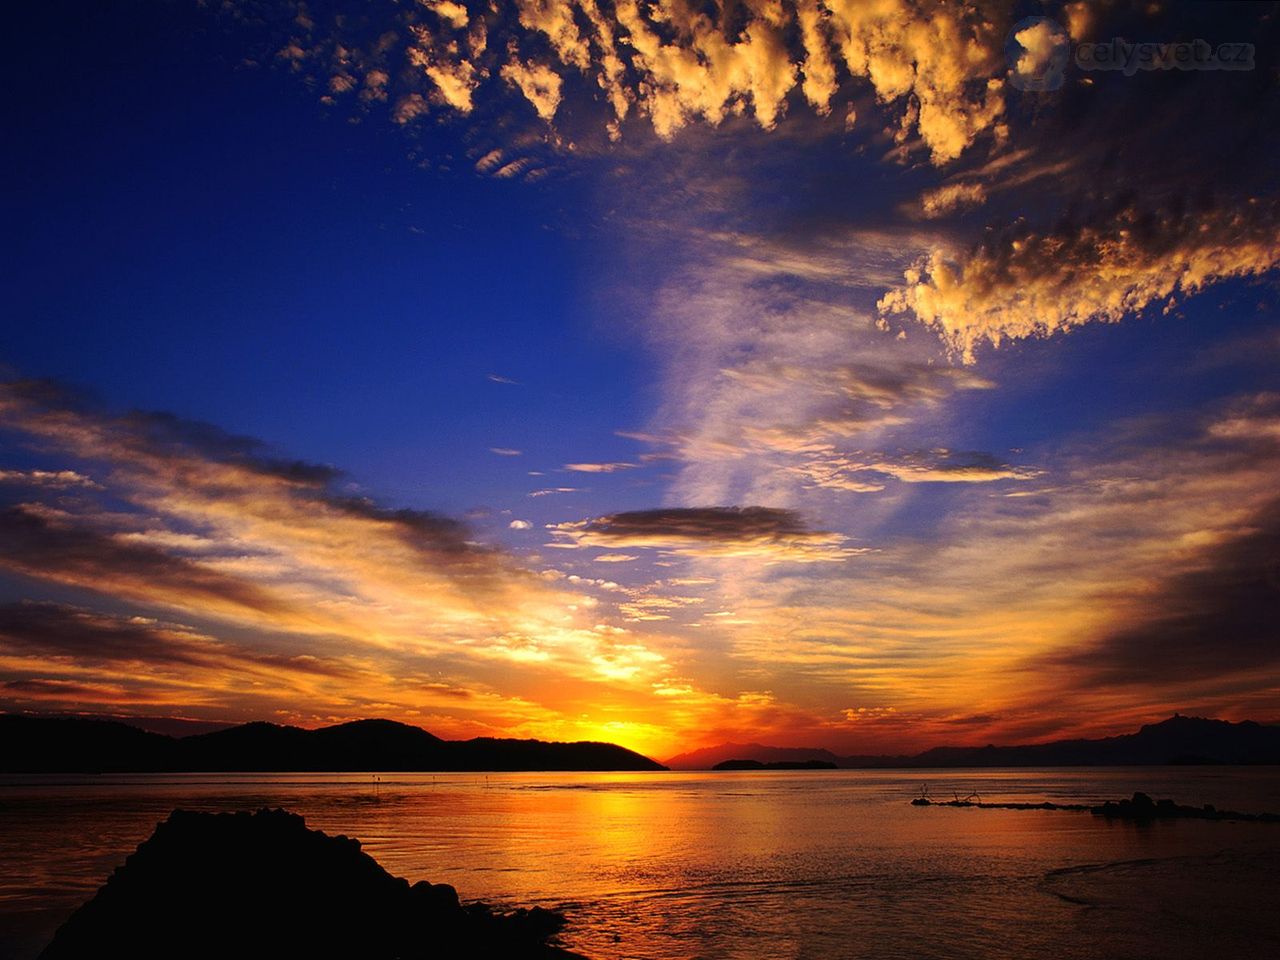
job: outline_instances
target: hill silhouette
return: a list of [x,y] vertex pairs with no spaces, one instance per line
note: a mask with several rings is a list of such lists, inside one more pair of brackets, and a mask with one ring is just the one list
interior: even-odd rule
[[839,764],[840,758],[835,754],[822,748],[765,746],[757,743],[741,744],[726,743],[720,745],[682,753],[672,757],[664,763],[672,770],[690,770],[713,769],[716,764],[729,760],[748,760],[762,763],[801,762],[812,760],[821,760]]
[[[494,738],[448,741],[415,726],[379,719],[361,720],[313,730],[260,722],[179,738],[142,730],[116,721],[0,715],[0,773],[52,772],[395,771],[638,771],[667,769],[655,761],[614,744],[591,742],[566,743]],[[910,768],[1212,764],[1280,764],[1280,727],[1176,715],[1162,722],[1146,725],[1135,733],[1096,739],[1076,739],[1024,745],[940,746],[912,755],[872,755],[840,756],[820,748],[775,747],[758,744],[728,744],[680,754],[667,761],[667,767],[679,770],[708,770],[729,759],[770,765],[823,761],[845,768]]]
[[460,741],[443,740],[420,728],[388,720],[363,720],[312,730],[263,722],[249,723],[214,732],[175,738],[110,721],[0,715],[0,772],[17,773],[87,772],[366,771],[629,771],[665,769],[647,757],[613,744],[590,742],[571,743],[485,738]]
[[830,761],[814,759],[764,762],[750,759],[729,759],[716,764],[712,769],[718,771],[757,771],[780,770],[826,770],[837,769],[837,764]]
[[666,765],[675,770],[712,769],[726,760],[745,760],[767,763],[828,759],[843,768],[937,768],[960,767],[1139,766],[1177,764],[1280,764],[1280,728],[1249,721],[1234,722],[1177,715],[1163,722],[1145,725],[1135,733],[1096,739],[1076,739],[1026,745],[940,746],[912,755],[861,755],[841,757],[823,749],[770,747],[757,744],[724,744],[670,757]]
[[109,956],[156,960],[178,956],[196,958],[362,957],[371,960],[396,960],[407,957],[567,960],[575,956],[549,942],[565,923],[562,915],[538,908],[500,914],[481,904],[461,905],[455,888],[446,884],[414,883],[392,876],[360,848],[360,841],[308,829],[302,817],[282,811],[265,809],[254,813],[203,813],[174,811],[86,903],[65,922],[41,955],[41,960],[77,960]]

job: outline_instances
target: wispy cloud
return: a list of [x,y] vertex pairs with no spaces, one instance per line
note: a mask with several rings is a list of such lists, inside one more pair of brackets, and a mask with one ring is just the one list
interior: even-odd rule
[[[98,703],[123,703],[132,689],[147,703],[181,699],[226,711],[292,710],[297,702],[328,716],[356,715],[373,708],[411,719],[428,706],[441,730],[570,734],[582,715],[581,701],[541,704],[504,687],[503,672],[514,661],[557,676],[584,697],[595,684],[647,684],[670,669],[665,656],[623,630],[597,630],[591,584],[551,581],[494,548],[478,545],[465,524],[430,512],[389,508],[342,493],[337,469],[276,457],[259,442],[164,414],[113,414],[76,402],[48,384],[9,383],[0,388],[0,425],[63,459],[93,464],[103,490],[79,488],[75,500],[15,503],[0,510],[1,567],[34,581],[74,589],[77,599],[132,604],[146,611],[147,623],[78,608],[18,607],[7,610],[10,638],[3,643],[10,704],[36,695],[45,703],[102,672],[101,662],[134,656],[166,674],[145,690],[122,668],[109,671],[118,681],[98,684]],[[222,631],[259,638],[252,646],[280,649],[280,680],[272,685],[258,673],[268,661],[213,637]],[[201,656],[199,675],[180,690],[164,663]],[[250,672],[260,679],[253,699],[238,693]],[[312,678],[304,696],[291,684],[303,673]],[[442,686],[471,692],[465,699],[439,692]],[[173,618],[213,627],[174,627]],[[599,736],[595,728],[579,728],[578,736]],[[320,670],[318,661],[340,663],[340,668]]]
[[533,491],[528,494],[529,497],[543,497],[558,494],[563,494],[579,492],[579,488],[571,487],[555,487],[553,488],[544,488]]
[[[0,418],[47,466],[0,471],[0,568],[65,603],[0,607],[2,703],[192,704],[237,713],[304,699],[315,717],[391,713],[456,731],[591,737],[664,744],[674,731],[724,739],[750,726],[774,736],[917,743],[958,727],[976,736],[1017,735],[1104,714],[1114,723],[1180,697],[1181,705],[1274,703],[1266,642],[1277,463],[1274,397],[1257,395],[1131,430],[1112,422],[1081,438],[1035,437],[1024,454],[990,438],[1017,353],[985,347],[1170,309],[1226,280],[1258,280],[1280,263],[1273,175],[1278,133],[1272,74],[1130,78],[1106,85],[1076,74],[1050,97],[1016,89],[1061,43],[1041,30],[1023,58],[1008,59],[1009,4],[836,0],[699,5],[673,0],[376,3],[355,13],[287,3],[270,23],[218,8],[267,34],[271,63],[304,76],[327,104],[399,124],[420,163],[447,162],[425,145],[447,124],[462,129],[449,166],[520,182],[573,166],[616,243],[598,282],[650,351],[653,409],[627,411],[636,455],[564,464],[573,475],[639,470],[656,483],[652,509],[624,510],[591,489],[556,485],[530,491],[507,531],[550,530],[551,545],[509,533],[510,553],[451,517],[355,498],[338,468],[293,460],[254,440],[164,414],[113,414],[35,383],[4,386]],[[1151,27],[1167,10],[1055,6],[1074,41],[1115,24]],[[1275,32],[1264,11],[1235,12],[1261,43]],[[1227,624],[1239,648],[1214,659],[1214,624]],[[628,303],[631,262],[644,265],[644,289]],[[1140,668],[1164,641],[1169,652],[1143,681]],[[1050,700],[1073,721],[1045,718]]]
[[1005,480],[1030,480],[1040,476],[1040,471],[1030,468],[1013,466],[988,453],[972,451],[952,451],[942,448],[928,451],[908,452],[885,456],[853,456],[812,461],[802,468],[811,472],[817,468],[825,470],[823,478],[812,472],[808,475],[818,483],[835,487],[843,483],[857,483],[857,475],[880,474],[908,483],[978,483]]
[[1136,596],[1135,608],[1080,645],[1052,652],[1044,658],[1045,669],[1066,669],[1079,676],[1082,682],[1101,687],[1151,688],[1155,684],[1187,685],[1188,680],[1209,689],[1224,678],[1236,678],[1275,666],[1280,660],[1280,651],[1275,642],[1275,626],[1280,618],[1280,504],[1271,503],[1249,518],[1238,531],[1227,531],[1189,564],[1189,568],[1157,581],[1153,588]]
[[98,486],[91,478],[72,470],[58,470],[54,471],[44,470],[0,470],[0,484],[41,487],[60,489],[87,488],[97,488]]
[[624,470],[635,469],[638,465],[633,463],[625,462],[582,462],[565,464],[563,469],[570,472],[593,473],[612,473]]
[[[7,508],[0,512],[0,569],[80,587],[110,591],[136,600],[203,607],[215,611],[268,618],[290,612],[289,603],[245,578],[217,570],[213,566],[179,557],[157,547],[126,541],[109,531],[95,529],[88,519],[26,505]],[[301,617],[300,608],[291,611]]]
[[[283,666],[283,658],[263,657],[255,651],[237,650],[189,627],[142,617],[118,617],[58,604],[22,602],[0,605],[0,634],[6,653],[69,656],[84,662],[121,662],[135,664],[198,666],[221,666],[231,659],[253,660],[274,669]],[[297,664],[309,673],[320,669],[320,663],[312,658],[299,658]]]

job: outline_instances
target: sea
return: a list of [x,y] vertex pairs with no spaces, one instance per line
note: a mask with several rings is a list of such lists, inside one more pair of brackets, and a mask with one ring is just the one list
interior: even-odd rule
[[0,776],[0,958],[33,959],[57,927],[174,808],[219,811],[281,807],[303,815],[312,828],[355,837],[391,874],[453,884],[463,898],[506,907],[543,905],[569,917],[562,945],[596,960],[831,960],[835,958],[1214,959],[1280,957],[1280,824],[1181,820],[1146,823],[1112,821],[1084,812],[911,806],[923,791],[935,799],[975,796],[986,802],[1096,802],[1142,791],[1182,803],[1251,812],[1280,810],[1280,767],[1148,767],[1071,769],[454,774],[431,773]]

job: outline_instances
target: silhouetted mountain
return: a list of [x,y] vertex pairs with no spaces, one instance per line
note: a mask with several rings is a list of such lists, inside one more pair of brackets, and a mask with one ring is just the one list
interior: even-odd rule
[[573,958],[549,942],[565,923],[562,915],[538,908],[500,915],[483,904],[460,905],[456,889],[446,884],[414,883],[392,876],[360,849],[360,841],[308,829],[301,817],[282,810],[218,814],[175,811],[57,932],[40,960],[75,960],[110,956],[152,960],[177,956],[213,960],[294,957],[355,957],[384,960],[407,957],[460,958]]
[[807,760],[763,762],[749,759],[730,759],[717,764],[711,769],[718,771],[790,770],[824,770],[837,769],[837,764],[833,762],[815,759]]
[[182,763],[191,770],[332,770],[336,771],[445,769],[445,742],[420,728],[384,720],[363,720],[313,730],[255,722],[211,733],[183,738],[180,742]]
[[641,755],[609,743],[583,742],[569,744],[531,740],[477,738],[466,741],[444,742],[450,770],[480,770],[503,771],[530,770],[559,771],[584,770],[665,770],[664,766]]
[[183,737],[223,730],[235,725],[231,723],[180,718],[103,714],[74,713],[76,714],[51,714],[72,719],[88,719],[117,722],[149,732],[174,737]]
[[729,760],[752,760],[764,763],[818,759],[838,763],[840,758],[826,749],[816,748],[767,746],[755,743],[747,744],[735,744],[727,743],[676,755],[666,761],[666,766],[673,770],[695,770],[712,769],[716,764]]
[[[417,727],[384,720],[361,720],[315,730],[258,722],[178,739],[109,721],[0,715],[0,772],[289,771],[379,771],[661,770],[660,764],[617,745],[591,742],[568,743],[486,738],[445,741]],[[887,768],[1142,765],[1214,763],[1229,764],[1280,764],[1280,727],[1178,716],[1127,735],[1014,746],[937,747],[912,756],[837,756],[823,749],[728,744],[681,754],[667,761],[672,769],[711,769],[725,761],[751,761],[765,765],[822,761],[850,768]]]
[[1280,764],[1280,727],[1261,725],[1251,721],[1233,722],[1175,715],[1167,721],[1142,726],[1137,733],[1098,739],[1079,739],[1020,746],[944,747],[935,748],[909,758],[844,758],[841,766],[984,767],[1011,766],[1137,766],[1194,763],[1237,764]]
[[1021,767],[1195,764],[1280,764],[1280,726],[1265,726],[1252,721],[1233,722],[1176,715],[1166,721],[1141,727],[1137,733],[1098,739],[1078,739],[1026,745],[967,747],[941,746],[913,755],[867,755],[838,757],[826,750],[727,744],[682,754],[666,761],[671,770],[712,769],[725,760],[752,760],[764,763],[814,758],[832,760],[841,768]]
[[42,718],[0,714],[0,772],[60,772],[77,771],[110,772],[171,769],[176,761],[178,740],[163,735],[148,732],[118,722],[67,718]]
[[662,770],[662,765],[615,744],[588,742],[569,743],[481,738],[465,741],[445,741],[417,727],[386,720],[362,720],[314,730],[256,722],[179,739],[148,733],[117,722],[0,715],[0,772],[293,771],[403,771]]

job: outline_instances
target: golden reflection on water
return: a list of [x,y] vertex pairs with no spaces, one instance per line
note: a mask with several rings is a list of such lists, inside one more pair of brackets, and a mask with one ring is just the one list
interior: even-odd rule
[[[594,957],[678,958],[910,956],[1100,957],[1082,944],[1082,909],[1061,894],[1103,874],[1053,874],[1067,868],[1150,860],[1144,883],[1157,885],[1195,863],[1216,886],[1235,884],[1242,895],[1217,901],[1220,913],[1231,903],[1248,903],[1256,917],[1280,917],[1276,883],[1240,884],[1280,859],[1280,826],[1161,822],[1144,828],[1068,812],[914,808],[907,802],[928,778],[933,796],[978,791],[986,799],[1079,801],[1119,797],[1140,788],[1187,802],[1251,809],[1280,809],[1280,773],[1272,769],[1156,770],[879,772],[873,771],[626,774],[480,774],[278,775],[85,778],[78,782],[9,778],[0,785],[0,929],[16,929],[18,914],[56,924],[174,807],[220,810],[282,805],[306,816],[311,827],[361,838],[366,850],[394,875],[454,884],[464,897],[516,904],[566,904],[572,921],[568,941]],[[1196,956],[1192,948],[1208,948],[1194,933],[1152,927],[1148,914],[1121,906],[1088,914],[1108,918],[1109,937],[1123,939],[1141,926],[1150,942],[1163,937],[1165,956]]]

